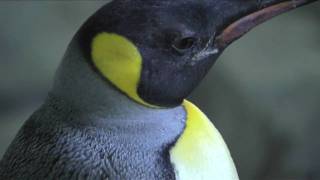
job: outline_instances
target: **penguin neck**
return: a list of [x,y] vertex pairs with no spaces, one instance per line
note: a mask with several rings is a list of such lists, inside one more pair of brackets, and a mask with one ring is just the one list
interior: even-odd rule
[[157,109],[145,106],[138,103],[128,97],[117,89],[109,82],[98,73],[95,70],[81,51],[77,41],[73,40],[69,46],[61,63],[56,73],[53,88],[50,94],[56,98],[54,99],[62,99],[59,102],[63,103],[63,106],[69,106],[75,110],[88,113],[104,113],[112,112],[112,116],[135,116],[140,113],[149,113],[163,111],[174,111],[179,107],[163,109]]

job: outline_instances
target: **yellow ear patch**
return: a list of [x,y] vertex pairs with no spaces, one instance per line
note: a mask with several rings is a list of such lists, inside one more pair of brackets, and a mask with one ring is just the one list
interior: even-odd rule
[[118,88],[124,93],[134,100],[144,105],[151,107],[156,107],[146,102],[140,98],[137,92],[139,82],[142,68],[142,57],[137,48],[134,44],[124,37],[116,34],[103,32],[94,37],[92,44],[92,60],[95,66],[102,74],[106,78],[114,84]]

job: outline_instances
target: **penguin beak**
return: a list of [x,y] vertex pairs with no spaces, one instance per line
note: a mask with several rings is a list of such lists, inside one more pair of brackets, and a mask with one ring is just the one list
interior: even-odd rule
[[223,49],[233,42],[238,39],[245,34],[255,27],[264,22],[274,17],[289,11],[310,3],[318,1],[316,0],[285,0],[287,1],[281,0],[260,0],[259,5],[255,8],[253,8],[253,12],[244,15],[240,18],[226,26],[219,34],[216,38],[215,42],[217,49]]

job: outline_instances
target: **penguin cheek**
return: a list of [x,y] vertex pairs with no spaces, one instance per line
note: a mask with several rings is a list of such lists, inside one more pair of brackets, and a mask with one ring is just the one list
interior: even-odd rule
[[201,79],[198,75],[199,74],[194,67],[182,66],[172,63],[172,61],[164,61],[166,60],[158,61],[153,58],[153,61],[144,63],[143,69],[138,89],[139,96],[147,102],[153,104],[164,107],[171,107],[176,106],[181,104],[184,99],[191,93],[198,84]]
[[180,105],[183,100],[196,88],[212,66],[217,59],[218,55],[212,55],[202,59],[191,65],[187,62],[191,61],[191,57],[187,56],[176,56],[172,55],[160,50],[140,47],[141,53],[143,59],[143,63],[141,75],[139,84],[138,89],[138,93],[141,98],[148,103],[163,107],[171,107],[175,106]]
[[186,96],[185,94],[186,94],[181,86],[182,85],[181,81],[177,81],[175,77],[170,77],[172,78],[164,80],[164,79],[165,78],[162,77],[158,78],[153,78],[148,80],[150,81],[141,82],[138,89],[138,94],[139,92],[140,97],[150,104],[154,104],[163,107],[172,107],[180,105]]

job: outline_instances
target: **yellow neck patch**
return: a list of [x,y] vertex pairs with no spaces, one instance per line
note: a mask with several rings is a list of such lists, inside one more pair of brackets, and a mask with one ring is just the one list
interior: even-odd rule
[[146,102],[140,98],[137,92],[139,82],[142,68],[142,58],[137,48],[134,44],[124,37],[116,34],[103,32],[95,36],[92,42],[92,51],[91,53],[93,62],[95,66],[102,74],[106,78],[114,84],[118,88],[124,93],[132,99],[139,103],[149,107],[157,107]]
[[187,114],[186,127],[184,131],[176,143],[170,151],[170,158],[175,170],[177,180],[238,180],[238,176],[234,164],[227,147],[223,139],[218,131],[201,110],[191,103],[185,100],[183,104]]

